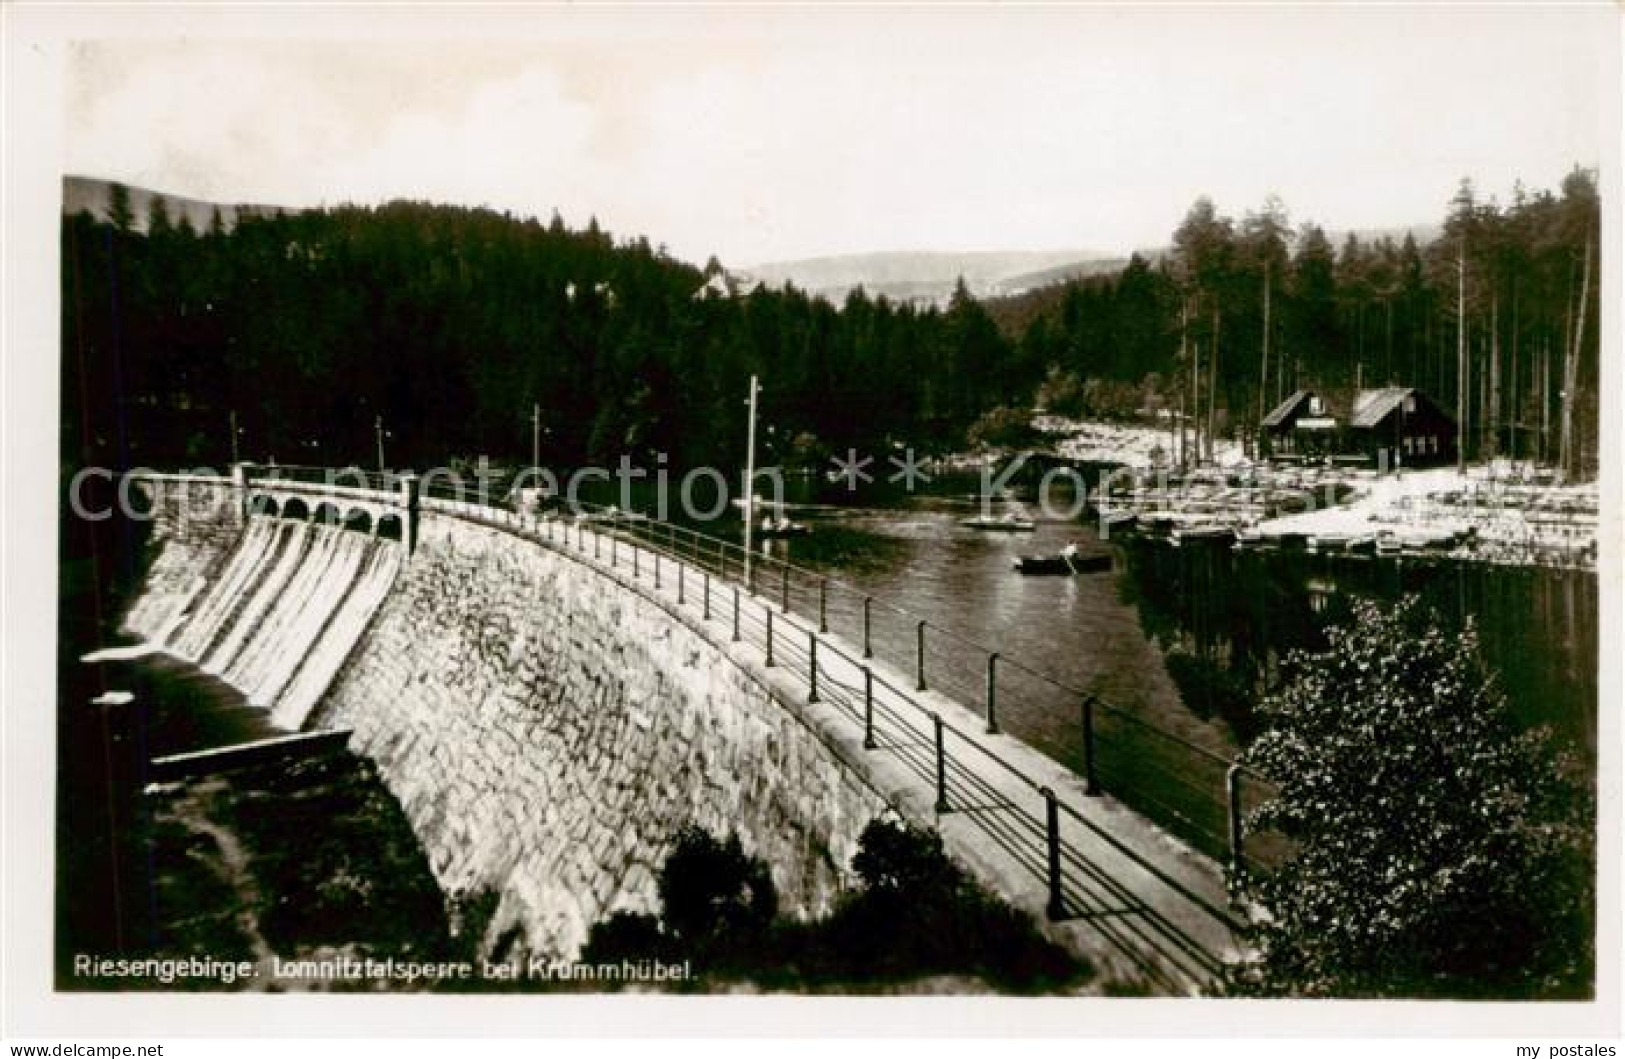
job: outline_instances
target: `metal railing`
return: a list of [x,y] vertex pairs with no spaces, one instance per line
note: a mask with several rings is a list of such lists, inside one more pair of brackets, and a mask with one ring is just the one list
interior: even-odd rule
[[[795,614],[817,630],[858,646],[862,660],[878,660],[909,676],[913,692],[935,691],[981,713],[986,734],[1015,729],[1046,754],[1080,774],[1090,794],[1109,794],[1147,816],[1208,855],[1255,872],[1271,871],[1285,850],[1273,836],[1247,834],[1242,824],[1249,810],[1275,794],[1270,782],[1229,758],[1158,727],[1096,693],[1046,673],[1025,661],[988,647],[841,580],[759,553],[747,560],[741,546],[680,526],[596,509],[588,518],[610,519],[616,533],[658,553],[702,567],[718,578],[738,583],[782,614]],[[1067,735],[1054,735],[1055,717],[1077,718]]]
[[[844,581],[762,553],[748,554],[734,542],[633,512],[573,500],[570,512],[533,513],[537,526],[570,514],[586,532],[596,529],[623,541],[636,540],[644,550],[705,568],[713,578],[740,583],[748,594],[774,602],[780,614],[796,614],[818,629],[859,646],[863,660],[879,660],[912,677],[914,691],[935,691],[984,713],[986,731],[993,734],[1014,726],[1028,742],[1082,776],[1089,794],[1110,794],[1208,855],[1241,869],[1267,874],[1287,852],[1277,836],[1248,834],[1242,823],[1253,808],[1275,795],[1272,783],[1226,756],[1146,721],[1136,713],[1010,655],[995,650]],[[423,498],[455,504],[459,514],[502,513],[527,515],[459,482],[429,478],[424,483]],[[328,480],[336,473],[347,487],[360,475],[381,492],[396,493],[400,479],[395,473],[282,466],[254,469],[253,479]],[[1075,717],[1077,722],[1058,734],[1053,718]]]
[[[1036,875],[1049,890],[1049,915],[1060,918],[1110,907],[1135,907],[1135,917],[1100,916],[1095,923],[1126,952],[1161,952],[1144,972],[1155,980],[1175,965],[1193,980],[1210,981],[1220,973],[1218,958],[1083,854],[1062,832],[1068,828],[1110,848],[1229,931],[1236,925],[1230,913],[1152,864],[986,744],[986,737],[1026,718],[1065,709],[1077,718],[1075,742],[1038,748],[1077,772],[1087,795],[1109,794],[1236,870],[1268,872],[1283,853],[1283,843],[1245,831],[1246,813],[1274,793],[1266,780],[1223,756],[1156,727],[1118,706],[841,581],[692,529],[607,507],[576,503],[573,513],[521,511],[451,483],[429,481],[419,494],[420,507],[514,532],[601,567],[648,592],[673,597],[725,640],[758,650],[765,666],[786,670],[804,685],[808,701],[826,704],[850,717],[866,749],[888,753],[933,789],[938,812],[967,811],[992,841]],[[945,719],[926,693],[935,692],[977,711],[982,721],[974,732]],[[252,479],[307,480],[314,469],[279,467]],[[1004,775],[1028,796],[1019,805],[986,776]],[[398,498],[398,476],[373,474],[379,492]]]
[[279,481],[365,489],[393,493],[398,489],[401,476],[394,472],[369,471],[357,466],[334,468],[277,464],[273,465],[251,465],[250,480],[260,482]]
[[[592,564],[697,617],[724,642],[742,644],[760,656],[764,666],[783,672],[805,688],[806,700],[839,710],[851,720],[867,751],[889,754],[932,789],[938,814],[962,812],[1001,850],[1048,888],[1047,912],[1053,919],[1087,915],[1102,935],[1136,961],[1147,978],[1177,990],[1183,983],[1215,981],[1222,972],[1220,957],[1136,893],[1132,885],[1106,871],[1063,834],[1068,829],[1108,848],[1229,933],[1238,926],[1227,910],[1153,864],[984,743],[984,734],[952,723],[923,696],[913,680],[887,675],[892,669],[857,645],[849,646],[795,609],[793,567],[772,562],[762,577],[735,545],[694,531],[607,508],[582,506],[578,517],[541,516],[470,501],[452,489],[430,487],[419,500],[425,509],[520,534]],[[1025,794],[1012,800],[1011,785]],[[1002,786],[988,775],[1006,777]]]

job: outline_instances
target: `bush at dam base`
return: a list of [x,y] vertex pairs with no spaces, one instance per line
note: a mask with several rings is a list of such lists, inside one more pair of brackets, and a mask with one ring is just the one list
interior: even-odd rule
[[812,992],[890,992],[944,983],[955,992],[985,990],[1029,994],[1073,991],[1093,978],[1093,968],[1042,937],[1030,918],[986,892],[947,856],[936,831],[883,817],[865,827],[851,868],[859,883],[827,915],[807,920],[771,916],[771,883],[764,863],[741,855],[736,837],[720,840],[695,827],[683,830],[661,870],[662,914],[617,913],[594,925],[582,954],[583,963],[605,963],[640,958],[689,963],[701,969],[696,980],[672,982],[672,988],[699,990],[761,989]]
[[948,858],[935,831],[882,818],[867,825],[851,867],[857,884],[824,916],[805,920],[781,913],[767,864],[744,853],[736,836],[720,839],[692,825],[676,835],[659,873],[659,913],[615,912],[596,923],[576,960],[509,953],[512,937],[487,938],[498,900],[494,893],[442,896],[399,808],[365,758],[344,754],[243,768],[150,788],[144,796],[142,840],[151,868],[151,917],[136,942],[116,951],[70,954],[59,981],[67,990],[537,993],[614,991],[899,993],[932,992],[1071,993],[1094,983],[1093,968],[1044,939],[1029,918],[986,892]]

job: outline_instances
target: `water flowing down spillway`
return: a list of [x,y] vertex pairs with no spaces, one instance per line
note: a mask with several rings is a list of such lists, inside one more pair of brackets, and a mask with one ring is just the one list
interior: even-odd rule
[[254,704],[271,710],[276,725],[298,729],[341,666],[391,585],[400,562],[400,544],[333,526],[257,516],[251,518],[239,542],[214,579],[191,599],[189,609],[162,634],[161,646],[238,689]]

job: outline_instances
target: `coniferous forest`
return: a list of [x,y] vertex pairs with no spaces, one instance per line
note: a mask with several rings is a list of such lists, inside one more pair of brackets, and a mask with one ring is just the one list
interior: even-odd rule
[[742,458],[747,376],[761,375],[765,459],[822,464],[825,454],[905,443],[930,452],[961,449],[975,420],[996,408],[1032,406],[1113,419],[1156,407],[1184,414],[1198,455],[1217,437],[1246,437],[1267,410],[1298,386],[1332,393],[1388,383],[1420,386],[1464,418],[1469,457],[1535,458],[1579,476],[1595,474],[1599,331],[1599,204],[1594,174],[1576,168],[1557,191],[1516,192],[1511,203],[1483,202],[1466,180],[1447,204],[1439,237],[1331,241],[1314,223],[1293,228],[1285,205],[1273,198],[1235,220],[1204,197],[1192,205],[1163,252],[1133,256],[1123,271],[982,303],[961,287],[945,307],[911,305],[855,292],[838,305],[791,288],[738,290],[713,258],[703,269],[639,238],[477,209],[402,202],[251,216],[200,231],[167,215],[161,196],[141,219],[116,184],[105,219],[83,212],[63,219],[63,454],[66,465],[225,465],[234,415],[242,459],[328,465],[376,462],[375,422],[385,424],[390,466],[423,466],[486,453],[499,462],[529,460],[533,404],[541,407],[543,463],[560,467],[630,455],[648,467],[663,452],[672,467],[736,465]]

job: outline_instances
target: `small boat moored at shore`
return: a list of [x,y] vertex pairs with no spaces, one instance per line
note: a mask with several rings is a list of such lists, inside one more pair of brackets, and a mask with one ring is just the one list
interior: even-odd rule
[[1087,573],[1111,571],[1113,564],[1112,556],[1108,553],[1080,555],[1074,545],[1069,545],[1058,554],[1045,556],[1019,556],[1013,560],[1013,569],[1024,575],[1051,575],[1072,576]]
[[1013,512],[999,517],[987,516],[979,516],[961,520],[959,525],[966,528],[1000,532],[1033,532],[1036,528],[1035,522]]
[[805,523],[793,521],[783,517],[776,519],[765,517],[755,530],[756,536],[760,538],[782,538],[808,535],[812,532],[811,527]]

